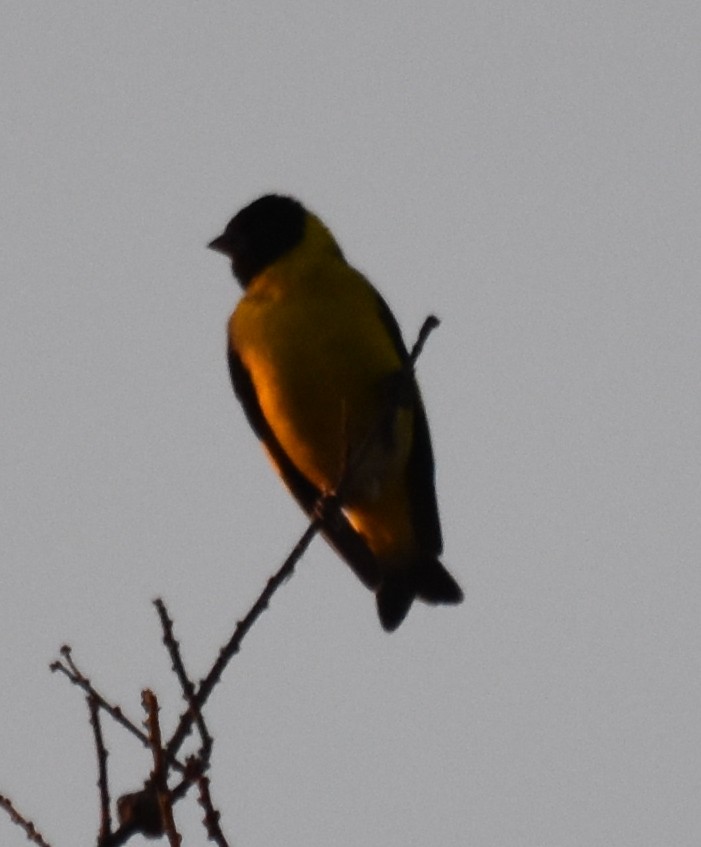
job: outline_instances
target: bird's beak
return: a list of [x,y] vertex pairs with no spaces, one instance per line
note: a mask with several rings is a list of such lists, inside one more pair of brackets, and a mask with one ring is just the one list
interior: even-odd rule
[[207,246],[208,248],[216,251],[228,256],[230,256],[230,251],[227,238],[225,234],[222,234],[210,242]]

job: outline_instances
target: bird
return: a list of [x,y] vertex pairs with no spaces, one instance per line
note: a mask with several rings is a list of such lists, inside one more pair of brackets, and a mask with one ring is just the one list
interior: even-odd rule
[[459,604],[464,597],[461,588],[439,559],[443,546],[435,486],[434,459],[425,409],[400,328],[386,301],[362,273],[349,264],[330,229],[295,197],[266,193],[239,211],[208,247],[230,258],[232,272],[244,292],[228,322],[228,360],[232,385],[252,429],[260,439],[281,479],[307,515],[313,518],[321,502],[330,503],[340,485],[338,509],[328,509],[321,526],[322,535],[375,595],[380,623],[388,633],[399,627],[416,597],[430,604]]

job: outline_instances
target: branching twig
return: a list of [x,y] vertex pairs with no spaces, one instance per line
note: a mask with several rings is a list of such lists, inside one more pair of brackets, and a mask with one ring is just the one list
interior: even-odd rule
[[113,719],[138,739],[145,747],[149,746],[148,736],[137,727],[135,723],[126,717],[120,707],[111,705],[92,685],[90,681],[77,667],[73,661],[71,647],[67,645],[63,645],[60,650],[61,655],[66,664],[63,664],[59,659],[50,664],[50,671],[63,673],[71,682],[81,688],[100,708],[105,710]]
[[[149,738],[136,724],[125,716],[121,707],[111,705],[92,685],[89,679],[82,674],[73,661],[71,649],[68,645],[63,645],[60,651],[67,665],[58,660],[50,664],[50,671],[63,673],[71,682],[81,688],[88,696],[93,698],[99,707],[109,714],[113,719],[141,742],[144,747],[150,748]],[[181,772],[185,772],[185,766],[174,757],[169,757],[170,764],[175,769]]]
[[177,728],[167,746],[169,757],[175,757],[190,731],[194,717],[202,708],[221,677],[228,663],[239,650],[244,637],[258,618],[267,607],[270,600],[279,587],[293,572],[296,565],[317,533],[322,529],[330,506],[339,507],[343,492],[363,457],[401,401],[402,393],[413,376],[413,369],[429,335],[441,322],[433,315],[429,315],[424,321],[409,355],[401,370],[395,391],[390,391],[375,425],[342,470],[341,477],[335,491],[322,495],[313,512],[314,516],[307,528],[281,567],[268,581],[260,595],[244,618],[238,622],[229,641],[221,650],[217,659],[208,674],[201,682],[192,702],[196,705],[196,710],[192,707],[182,715]]
[[185,699],[188,704],[189,710],[188,714],[193,716],[201,738],[202,746],[198,755],[205,768],[211,754],[212,738],[203,719],[200,708],[195,696],[196,692],[194,684],[187,675],[181,655],[179,645],[174,636],[173,624],[162,599],[157,598],[154,603],[160,618],[163,631],[163,642],[167,648],[171,659],[173,669],[181,685]]
[[[164,633],[163,638],[188,706],[170,740],[163,747],[156,696],[150,691],[143,691],[143,703],[147,713],[148,734],[144,733],[116,707],[99,694],[74,663],[69,646],[61,647],[62,659],[51,664],[51,670],[60,672],[87,694],[98,757],[101,821],[98,844],[107,847],[121,845],[136,831],[151,837],[166,833],[172,847],[180,847],[181,838],[176,829],[172,812],[173,806],[195,782],[199,788],[199,802],[205,812],[204,822],[210,839],[221,847],[229,847],[219,825],[220,814],[213,808],[206,771],[213,742],[200,712],[229,662],[238,651],[245,636],[268,605],[275,592],[290,575],[316,534],[323,529],[335,510],[342,508],[344,494],[372,443],[391,425],[398,409],[410,401],[410,388],[415,364],[431,331],[440,323],[431,314],[423,323],[415,343],[400,371],[388,381],[386,396],[376,423],[352,453],[347,445],[335,491],[324,493],[314,507],[309,525],[281,567],[269,580],[248,613],[240,620],[209,671],[197,688],[187,675],[173,630],[173,624],[161,599],[154,601]],[[99,718],[101,708],[153,752],[154,768],[142,791],[120,797],[117,804],[120,826],[117,831],[111,832],[107,770],[107,751],[104,745]],[[190,757],[184,766],[176,756],[194,724],[198,726],[202,744],[198,755]],[[30,822],[17,813],[10,801],[0,795],[0,803],[25,830],[29,838],[42,847],[49,847]],[[167,787],[170,767],[179,772],[183,778],[172,790]]]
[[172,800],[167,784],[168,770],[162,745],[160,725],[158,714],[159,710],[157,699],[153,692],[147,689],[142,692],[142,701],[147,714],[146,722],[154,763],[152,774],[150,781],[156,792],[163,829],[169,840],[171,847],[180,847],[181,837],[177,831],[173,815]]

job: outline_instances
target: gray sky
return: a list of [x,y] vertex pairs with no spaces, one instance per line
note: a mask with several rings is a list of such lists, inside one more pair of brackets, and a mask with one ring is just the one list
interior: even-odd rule
[[[6,2],[0,34],[2,195],[0,383],[4,414],[0,434],[0,670],[0,793],[10,794],[56,846],[93,843],[97,824],[94,751],[82,697],[46,668],[64,641],[102,690],[140,720],[140,688],[150,684],[160,696],[166,730],[181,707],[150,600],[162,594],[174,616],[188,666],[197,678],[305,527],[300,512],[270,470],[230,392],[223,331],[238,294],[225,262],[204,247],[239,207],[271,189],[297,194],[331,226],[350,260],[370,276],[394,308],[410,344],[428,311],[443,318],[418,364],[434,440],[447,563],[468,597],[459,610],[415,606],[396,635],[381,632],[371,595],[319,540],[255,628],[208,708],[215,745],[213,794],[232,842],[242,845],[459,845],[697,847],[701,831],[701,507],[699,409],[701,218],[701,12],[692,2],[372,3],[277,2],[189,4]],[[109,728],[114,795],[137,788],[149,758],[131,740]],[[187,844],[203,843],[197,807],[176,810]],[[0,843],[11,847],[27,842],[0,814]]]

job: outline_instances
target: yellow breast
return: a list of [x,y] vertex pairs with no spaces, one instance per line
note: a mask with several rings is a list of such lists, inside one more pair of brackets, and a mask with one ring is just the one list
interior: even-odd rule
[[254,279],[232,316],[229,327],[231,342],[251,376],[263,414],[284,450],[298,469],[322,491],[335,490],[355,451],[364,444],[361,463],[354,463],[353,477],[344,502],[350,518],[375,550],[410,545],[413,537],[405,486],[405,471],[412,440],[412,415],[409,409],[398,409],[391,439],[375,440],[366,448],[369,431],[374,430],[387,404],[388,378],[402,367],[402,362],[381,315],[376,292],[364,278],[339,256],[311,262],[309,250],[293,252]]

